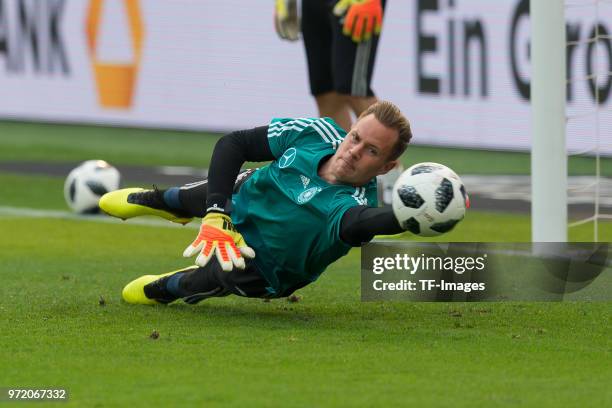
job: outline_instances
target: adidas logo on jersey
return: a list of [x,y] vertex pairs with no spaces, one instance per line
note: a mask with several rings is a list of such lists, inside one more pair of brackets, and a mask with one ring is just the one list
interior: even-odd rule
[[310,179],[307,177],[303,175],[300,175],[301,180],[304,188],[306,188],[310,182]]

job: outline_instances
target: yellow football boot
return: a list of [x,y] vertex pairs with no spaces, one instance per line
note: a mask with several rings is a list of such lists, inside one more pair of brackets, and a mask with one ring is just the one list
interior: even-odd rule
[[[158,275],[144,275],[132,281],[125,286],[122,291],[122,297],[125,302],[132,304],[138,304],[151,305],[171,303],[178,298],[169,293],[166,289],[166,280],[162,280],[162,278],[181,272],[188,272],[199,267],[194,266]],[[146,291],[144,286],[147,286]]]
[[156,190],[147,190],[140,188],[127,188],[109,192],[101,197],[99,203],[101,210],[110,215],[124,220],[138,216],[149,215],[158,216],[173,222],[182,224],[186,224],[191,221],[191,217],[182,216],[179,214],[171,212],[172,210],[167,207],[160,195],[161,193]]

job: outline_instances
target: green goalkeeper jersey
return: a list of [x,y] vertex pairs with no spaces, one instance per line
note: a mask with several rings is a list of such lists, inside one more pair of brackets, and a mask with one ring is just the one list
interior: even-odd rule
[[256,253],[255,262],[270,285],[268,289],[271,294],[281,295],[286,289],[311,282],[317,279],[326,267],[349,251],[350,247],[340,239],[341,218],[347,209],[360,205],[377,206],[376,180],[372,179],[369,183],[361,187],[338,184],[329,184],[318,176],[318,170],[321,160],[333,154],[347,133],[329,118],[303,119],[272,119],[268,129],[268,141],[275,160],[255,172],[232,197],[233,205],[232,219],[236,227]]

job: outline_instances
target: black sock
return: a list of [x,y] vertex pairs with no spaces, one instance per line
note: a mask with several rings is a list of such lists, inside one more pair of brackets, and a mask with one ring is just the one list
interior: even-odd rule
[[179,298],[167,290],[167,279],[162,278],[148,284],[143,287],[143,291],[147,298],[156,300],[162,303],[169,303]]
[[172,275],[166,280],[165,286],[167,291],[178,298],[182,298],[187,303],[194,304],[205,299],[216,296],[224,296],[229,294],[215,279],[209,268],[203,267]]
[[178,200],[184,211],[185,211],[193,216],[202,217],[205,215],[206,211],[207,187],[207,181],[205,181],[184,186],[178,189]]

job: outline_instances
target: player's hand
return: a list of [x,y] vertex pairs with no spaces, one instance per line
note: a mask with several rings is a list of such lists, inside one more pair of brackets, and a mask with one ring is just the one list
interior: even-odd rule
[[219,263],[224,271],[230,271],[235,267],[241,269],[245,269],[245,262],[243,256],[247,258],[255,258],[255,251],[247,245],[243,237],[235,228],[229,215],[218,212],[208,212],[202,220],[202,224],[198,236],[185,250],[183,254],[184,257],[190,257],[199,252],[195,263],[200,266],[205,266],[215,253]]
[[300,26],[297,7],[297,0],[275,0],[275,12],[274,19],[276,31],[280,38],[292,41],[295,41],[299,39]]
[[374,33],[379,36],[382,26],[383,12],[381,0],[341,0],[336,3],[333,11],[335,15],[340,16],[344,15],[343,34],[351,37],[354,42],[368,41]]

